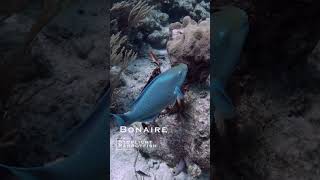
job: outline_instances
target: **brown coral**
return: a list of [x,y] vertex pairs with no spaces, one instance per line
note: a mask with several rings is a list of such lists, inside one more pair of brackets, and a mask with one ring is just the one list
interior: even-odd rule
[[189,68],[188,78],[189,82],[200,81],[202,82],[206,80],[209,74],[210,50],[210,20],[208,19],[198,23],[193,20],[187,15],[183,20],[182,24],[178,22],[174,23],[170,25],[170,38],[167,44],[167,50],[172,64],[183,63],[187,64]]

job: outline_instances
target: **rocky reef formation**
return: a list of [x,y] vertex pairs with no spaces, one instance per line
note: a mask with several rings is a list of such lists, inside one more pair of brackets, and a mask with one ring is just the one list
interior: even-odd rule
[[[143,45],[143,41],[149,39],[153,42],[158,40],[162,40],[158,38],[164,35],[159,35],[161,31],[162,24],[168,19],[168,15],[162,15],[161,12],[154,11],[154,6],[150,5],[147,1],[141,0],[132,0],[130,1],[121,1],[113,4],[111,11],[111,34],[117,34],[119,31],[123,35],[128,37],[129,43],[128,41],[127,46],[128,46],[136,51]],[[153,35],[151,35],[153,31],[155,31]],[[150,36],[150,38],[147,37]]]
[[210,17],[210,2],[207,0],[183,0],[185,1],[177,0],[167,0],[162,5],[162,10],[172,16],[173,21],[179,21],[181,17],[188,16],[190,16],[197,21],[202,20],[203,20]]
[[167,44],[167,50],[172,64],[183,63],[187,64],[189,68],[188,78],[191,82],[199,80],[201,81],[205,81],[209,74],[210,50],[210,19],[207,19],[198,23],[190,18],[189,16],[186,16],[181,23],[177,22],[170,25],[170,39]]
[[169,15],[160,11],[161,10],[153,10],[147,18],[142,21],[142,25],[139,27],[140,33],[139,35],[141,35],[146,38],[146,40],[152,47],[156,48],[161,49],[165,48],[169,34],[167,26],[168,26],[169,22]]

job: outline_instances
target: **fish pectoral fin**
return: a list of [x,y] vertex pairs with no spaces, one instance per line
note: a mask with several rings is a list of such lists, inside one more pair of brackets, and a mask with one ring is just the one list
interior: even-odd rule
[[215,110],[215,114],[218,113],[223,116],[226,117],[233,117],[235,112],[235,108],[230,98],[226,93],[221,83],[220,83],[217,82],[212,84],[212,99]]
[[112,114],[111,112],[110,116],[111,114],[114,118],[116,124],[115,125],[117,126],[121,126],[126,125],[127,121],[125,115],[121,114]]
[[178,108],[183,109],[184,105],[184,100],[183,102],[184,96],[184,95],[180,88],[178,87],[176,87],[175,90],[174,94],[176,95],[176,102],[178,106]]
[[177,97],[177,101],[180,101],[184,99],[184,95],[180,88],[179,87],[175,87],[175,89],[174,93],[176,96]]

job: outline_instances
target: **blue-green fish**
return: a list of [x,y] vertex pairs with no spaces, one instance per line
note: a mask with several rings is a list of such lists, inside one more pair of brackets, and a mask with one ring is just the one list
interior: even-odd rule
[[10,172],[16,177],[22,180],[70,180],[74,179],[81,180],[106,180],[108,177],[107,170],[108,166],[108,162],[106,150],[107,144],[107,124],[109,116],[108,110],[110,102],[110,88],[107,88],[107,90],[99,101],[95,110],[87,120],[74,129],[70,135],[68,135],[69,139],[64,143],[69,144],[64,146],[64,148],[73,146],[77,148],[66,148],[68,153],[72,151],[71,155],[62,160],[41,166],[37,167],[26,168],[9,166],[0,163],[0,170],[6,170],[6,172]]
[[183,98],[183,94],[180,89],[184,82],[188,71],[187,65],[183,64],[179,64],[175,66],[154,78],[144,89],[138,98],[137,98],[132,107],[131,110],[123,114],[113,114],[119,126],[128,125],[134,122],[139,121],[149,121],[153,119],[159,115],[161,111],[177,100],[179,101]]
[[249,27],[247,14],[242,10],[238,8],[234,7],[223,7],[217,12],[213,13],[213,39],[212,44],[213,64],[211,67],[213,73],[211,79],[211,86],[212,96],[211,101],[215,108],[215,114],[218,114],[224,118],[231,118],[235,115],[234,111],[234,107],[231,100],[228,96],[225,91],[225,87],[227,82],[235,68],[238,63],[241,51],[247,35]]

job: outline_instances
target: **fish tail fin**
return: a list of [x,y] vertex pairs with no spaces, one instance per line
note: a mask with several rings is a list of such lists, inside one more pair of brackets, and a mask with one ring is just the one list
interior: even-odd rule
[[11,172],[11,170],[9,169],[10,168],[2,164],[0,164],[0,177],[6,176],[4,177],[8,176],[9,176],[9,175]]
[[125,125],[128,120],[127,119],[126,115],[122,114],[111,114],[114,118],[118,126],[122,126]]
[[36,169],[30,168],[21,168],[9,166],[1,164],[0,165],[0,174],[6,175],[6,176],[10,174],[15,175],[13,176],[20,178],[18,179],[29,180],[38,180],[40,179],[35,176],[34,175],[34,170]]
[[223,86],[220,82],[216,81],[213,81],[211,89],[212,87],[213,97],[210,99],[212,99],[215,110],[218,113],[222,113],[226,118],[228,117],[232,117],[236,114],[234,114],[235,108],[229,96],[227,95]]

